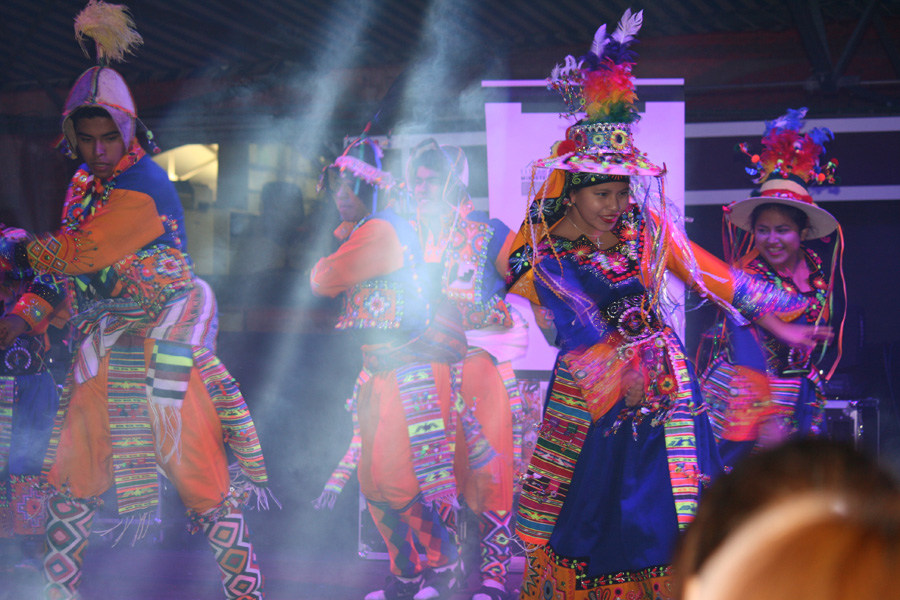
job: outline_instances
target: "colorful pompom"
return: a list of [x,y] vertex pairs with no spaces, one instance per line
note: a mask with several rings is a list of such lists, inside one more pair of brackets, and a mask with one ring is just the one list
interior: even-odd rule
[[577,145],[574,140],[566,139],[556,144],[554,155],[556,156],[560,156],[574,152],[577,150]]
[[772,121],[766,121],[766,130],[762,141],[763,149],[760,154],[750,154],[745,143],[740,144],[740,148],[750,159],[757,169],[746,169],[749,174],[756,176],[753,182],[760,183],[771,177],[777,176],[786,178],[793,175],[802,179],[804,183],[834,183],[833,171],[837,164],[836,160],[832,160],[824,166],[820,166],[819,158],[824,152],[824,142],[833,139],[833,133],[827,128],[815,128],[807,132],[802,131],[807,108],[788,109],[786,114]]

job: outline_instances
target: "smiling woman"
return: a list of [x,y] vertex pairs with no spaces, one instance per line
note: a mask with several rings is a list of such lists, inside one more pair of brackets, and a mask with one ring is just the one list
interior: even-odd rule
[[[574,237],[585,235],[601,249],[605,249],[619,242],[613,230],[622,214],[630,207],[630,192],[628,178],[623,176],[611,176],[608,181],[582,187],[573,187],[566,201],[568,207],[565,220],[557,229],[559,235]],[[587,179],[589,184],[594,179]]]
[[[796,110],[768,123],[761,154],[752,156],[761,186],[751,197],[726,206],[726,216],[730,223],[752,235],[752,248],[736,262],[742,269],[756,279],[767,282],[803,300],[807,306],[792,322],[813,325],[815,334],[827,332],[829,297],[831,291],[821,258],[802,242],[832,234],[839,226],[835,218],[814,203],[807,189],[808,183],[832,180],[833,163],[819,165],[819,155],[824,152],[823,144],[832,134],[827,128],[802,132],[806,108]],[[703,379],[704,392],[713,406],[711,412],[723,458],[731,466],[755,447],[772,443],[788,436],[819,435],[824,412],[820,373],[812,355],[814,347],[781,341],[762,329],[739,326],[726,319],[715,326],[713,355]],[[748,386],[747,381],[760,378],[760,386]],[[825,333],[814,342],[829,341]]]
[[755,248],[759,254],[783,276],[789,277],[799,282],[800,291],[809,291],[808,279],[808,268],[806,262],[801,259],[801,243],[808,238],[810,231],[808,216],[801,210],[790,206],[776,203],[768,203],[757,206],[751,215],[751,228],[755,241]]

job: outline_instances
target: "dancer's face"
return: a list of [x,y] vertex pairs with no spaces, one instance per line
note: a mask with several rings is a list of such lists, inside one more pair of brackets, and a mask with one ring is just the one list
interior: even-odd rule
[[74,123],[78,152],[95,176],[104,179],[111,177],[114,169],[126,152],[125,143],[115,123],[111,117],[99,117],[81,118]]
[[617,181],[612,181],[581,188],[569,194],[574,210],[570,210],[570,216],[583,222],[579,226],[586,225],[598,232],[608,232],[612,231],[622,214],[629,209],[629,182]]
[[806,237],[808,230],[805,229],[801,231],[796,223],[781,211],[774,209],[767,209],[760,213],[754,226],[755,248],[764,259],[777,270],[787,268],[792,268],[798,259],[801,243]]
[[444,189],[446,181],[446,177],[440,173],[424,165],[420,165],[415,171],[412,184],[414,197],[418,207],[419,215],[425,217],[441,217],[453,208],[444,200]]
[[335,174],[329,173],[330,179],[329,184],[336,207],[340,215],[341,220],[345,222],[358,222],[369,214],[370,210],[359,198],[353,190],[351,186],[352,180]]

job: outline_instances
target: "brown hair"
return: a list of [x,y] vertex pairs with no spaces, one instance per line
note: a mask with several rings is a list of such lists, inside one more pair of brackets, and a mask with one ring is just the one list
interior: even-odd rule
[[814,598],[818,600],[842,600],[848,598],[900,599],[900,590],[895,581],[895,570],[900,561],[900,507],[896,496],[861,497],[856,495],[846,496],[818,492],[803,494],[775,503],[747,522],[704,567],[699,576],[696,596],[690,600],[716,600],[720,598],[738,598],[742,600],[794,600],[800,598]]
[[862,454],[846,443],[820,438],[804,438],[790,441],[746,458],[737,464],[731,472],[721,476],[707,489],[701,499],[695,519],[679,542],[674,561],[676,594],[686,578],[698,572],[709,557],[725,540],[735,530],[757,511],[777,500],[796,493],[808,491],[823,491],[840,492],[870,497],[891,496],[898,493],[898,487],[892,476],[878,465],[876,461]]

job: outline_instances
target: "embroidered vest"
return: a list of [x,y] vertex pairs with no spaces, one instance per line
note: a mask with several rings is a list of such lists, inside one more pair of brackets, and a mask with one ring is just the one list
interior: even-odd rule
[[391,211],[387,210],[370,215],[357,224],[356,229],[371,219],[381,219],[392,225],[403,249],[403,267],[395,272],[367,280],[355,286],[345,294],[343,307],[335,328],[355,330],[362,344],[393,343],[411,339],[419,335],[427,326],[437,306],[427,292],[431,288],[428,271],[422,268],[423,263],[421,247],[414,230],[408,223]]
[[191,288],[193,277],[192,266],[187,251],[183,211],[178,195],[165,173],[146,155],[140,153],[135,162],[114,176],[100,192],[85,189],[87,181],[83,172],[76,173],[70,186],[63,212],[63,228],[77,229],[80,224],[91,219],[98,208],[110,200],[110,194],[115,190],[128,190],[147,194],[154,200],[157,212],[165,232],[148,245],[132,254],[123,257],[111,266],[92,273],[73,277],[73,308],[75,313],[85,310],[98,300],[126,296],[131,298],[152,318],[157,317],[167,302],[178,293]]
[[[777,289],[807,301],[806,310],[793,322],[808,324],[815,324],[825,309],[827,296],[827,284],[821,258],[811,249],[801,248],[802,259],[807,261],[810,270],[809,283],[811,292],[800,292],[798,286],[792,279],[782,277],[759,255],[745,267],[745,271],[754,277],[771,284]],[[758,328],[760,332],[769,372],[778,376],[793,376],[815,372],[811,350],[788,345],[765,330]]]
[[478,329],[492,325],[512,327],[512,320],[508,303],[504,299],[506,292],[505,274],[499,275],[492,262],[500,248],[494,248],[504,240],[493,240],[497,232],[483,212],[472,212],[465,216],[461,216],[453,232],[450,236],[442,256],[443,268],[441,276],[441,285],[443,296],[455,303],[461,314],[465,330]]

